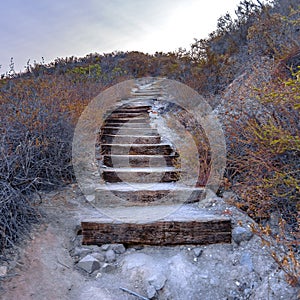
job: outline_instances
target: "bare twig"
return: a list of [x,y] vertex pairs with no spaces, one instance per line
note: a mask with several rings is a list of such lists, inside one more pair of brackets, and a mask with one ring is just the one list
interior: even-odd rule
[[143,296],[137,293],[125,288],[121,287],[120,288],[121,290],[130,294],[142,300],[150,300],[150,299]]

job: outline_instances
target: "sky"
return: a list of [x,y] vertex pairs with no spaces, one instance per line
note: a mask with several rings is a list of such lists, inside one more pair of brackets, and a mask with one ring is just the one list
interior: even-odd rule
[[23,71],[29,59],[31,63],[35,61],[42,62],[42,56],[47,64],[57,58],[73,56],[82,57],[91,53],[108,53],[114,51],[129,51],[134,50],[149,53],[175,51],[180,47],[189,49],[195,38],[204,38],[216,28],[217,19],[228,12],[233,16],[236,8],[240,0],[105,0],[61,0],[57,1],[49,0],[1,0],[0,5],[0,74],[8,71],[11,57],[13,57],[16,72]]

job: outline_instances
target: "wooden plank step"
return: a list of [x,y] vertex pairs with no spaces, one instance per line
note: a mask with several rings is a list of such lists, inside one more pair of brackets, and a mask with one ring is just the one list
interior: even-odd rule
[[114,110],[113,113],[148,113],[148,110],[152,109],[151,108],[151,107],[144,108],[134,107],[132,108],[122,108]]
[[135,183],[124,183],[107,184],[99,186],[95,190],[95,194],[94,205],[101,207],[106,206],[121,205],[120,201],[125,201],[131,205],[141,205],[145,204],[150,205],[159,205],[187,203],[192,203],[201,201],[205,196],[206,192],[204,188],[196,187],[190,187],[175,183]]
[[[203,245],[219,243],[231,243],[231,234],[232,228],[230,219],[214,215],[210,215],[196,208],[193,210],[181,208],[170,215],[159,220],[149,221],[126,220],[118,221],[106,217],[86,219],[81,222],[83,238],[82,244],[87,245],[100,245],[110,243],[120,243],[128,245],[133,244],[156,245],[177,245],[192,244]],[[128,212],[132,215],[136,214],[135,210],[130,208]]]
[[148,112],[112,112],[108,118],[126,118],[143,117],[149,117],[149,116]]
[[123,106],[116,110],[147,110],[152,108],[152,106],[150,105],[145,105],[138,103],[132,103],[134,104],[126,105]]
[[106,118],[106,123],[148,123],[150,122],[150,118],[140,117],[128,118],[130,117],[124,118],[116,118],[108,117],[110,118]]
[[101,130],[101,134],[109,134],[128,135],[141,135],[148,136],[159,135],[157,129],[147,128],[139,128],[135,127],[133,128],[124,126],[122,127],[103,127]]
[[158,144],[162,141],[160,136],[152,136],[132,135],[116,135],[104,134],[103,136],[102,134],[100,141],[105,144],[113,143],[116,144],[123,144],[121,143],[128,144]]
[[150,123],[136,123],[132,122],[122,123],[112,123],[108,121],[107,122],[106,121],[102,127],[103,128],[109,127],[124,128],[137,128],[144,129],[142,128],[148,129],[152,129],[150,125]]
[[180,159],[178,155],[172,155],[174,156],[166,155],[103,155],[103,162],[105,166],[118,168],[125,167],[147,167],[172,166],[176,165],[180,168]]
[[142,96],[149,97],[153,97],[157,98],[157,97],[161,96],[161,92],[157,92],[153,91],[155,92],[141,91],[137,91],[133,93],[133,96],[141,97]]
[[102,144],[101,147],[101,154],[127,155],[169,155],[173,153],[173,150],[169,144]]
[[170,182],[178,181],[180,177],[180,171],[172,168],[127,168],[116,168],[112,169],[103,169],[102,174],[102,178],[107,182],[113,183],[122,182],[147,183]]

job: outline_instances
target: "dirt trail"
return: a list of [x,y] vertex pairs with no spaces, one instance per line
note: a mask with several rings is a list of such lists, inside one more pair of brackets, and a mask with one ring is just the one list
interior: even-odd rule
[[[3,290],[0,294],[0,299],[7,300],[17,299],[22,300],[32,299],[37,300],[54,299],[52,300],[71,299],[137,299],[134,297],[128,297],[116,288],[109,292],[93,281],[89,282],[86,274],[80,272],[74,266],[74,262],[69,252],[74,246],[76,234],[81,217],[90,210],[89,204],[85,204],[85,200],[77,186],[73,185],[58,192],[43,195],[43,203],[41,208],[46,214],[43,224],[32,232],[31,239],[26,241],[25,245],[20,245],[20,260],[18,264],[12,272],[17,275],[5,281],[2,286]],[[113,285],[110,284],[110,290]]]
[[[283,279],[283,274],[274,271],[276,266],[266,251],[262,248],[258,238],[254,237],[237,245],[237,243],[203,246],[149,247],[139,247],[126,249],[125,253],[118,256],[116,261],[108,269],[97,272],[90,275],[79,269],[70,254],[72,249],[80,244],[80,237],[76,233],[80,219],[90,213],[90,207],[77,186],[73,185],[57,192],[43,195],[43,201],[42,208],[46,214],[45,223],[33,231],[32,238],[19,247],[20,257],[18,265],[9,272],[19,274],[2,282],[2,290],[0,294],[0,299],[7,300],[42,300],[49,299],[84,300],[88,299],[115,300],[135,300],[139,298],[120,290],[121,286],[146,297],[154,277],[156,281],[162,282],[162,288],[158,290],[152,299],[209,299],[243,299],[260,300],[270,299],[274,300],[281,299],[297,300],[297,291],[286,284]],[[219,198],[211,198],[211,203],[216,205],[210,207],[216,213],[224,211],[224,202]],[[233,224],[241,220],[246,224],[249,220],[246,216],[233,208],[229,208],[233,215]],[[196,250],[200,252],[196,256]],[[219,203],[214,202],[219,199]]]

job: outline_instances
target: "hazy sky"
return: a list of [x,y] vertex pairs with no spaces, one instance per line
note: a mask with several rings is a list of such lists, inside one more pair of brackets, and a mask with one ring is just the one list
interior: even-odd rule
[[0,37],[1,41],[0,54],[0,74],[8,70],[10,58],[14,58],[16,71],[23,71],[28,60],[40,62],[43,56],[48,63],[58,57],[77,56],[84,56],[90,53],[107,53],[116,50],[136,50],[151,53],[158,51],[172,51],[182,47],[188,49],[194,38],[204,38],[216,28],[217,19],[227,12],[233,13],[240,0],[105,0],[1,0],[0,5]]

